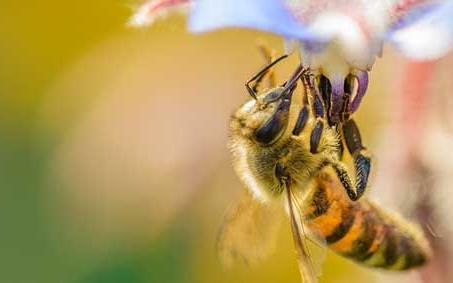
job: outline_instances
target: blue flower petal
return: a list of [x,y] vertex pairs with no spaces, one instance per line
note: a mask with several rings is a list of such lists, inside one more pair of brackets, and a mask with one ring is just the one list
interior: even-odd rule
[[[399,50],[408,57],[418,60],[426,60],[435,59],[444,55],[453,47],[453,1],[449,0],[437,4],[436,6],[422,7],[421,10],[410,13],[406,19],[402,19],[401,23],[392,28],[387,35],[387,39]],[[419,15],[418,19],[415,15]]]
[[388,32],[389,34],[392,33],[397,30],[402,29],[414,23],[421,19],[428,14],[428,15],[431,13],[436,11],[439,7],[439,3],[429,2],[424,4],[416,6],[411,9],[408,10],[403,17],[399,18],[397,22],[394,23],[389,27]]
[[226,27],[239,27],[256,29],[278,34],[287,38],[312,41],[323,41],[320,37],[313,34],[299,21],[295,18],[289,9],[285,7],[283,1],[275,0],[199,0],[194,2],[194,6],[189,19],[189,29],[193,32],[203,32]]

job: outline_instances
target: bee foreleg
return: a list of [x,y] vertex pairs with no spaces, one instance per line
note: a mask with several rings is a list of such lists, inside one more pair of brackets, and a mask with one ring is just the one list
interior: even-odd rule
[[341,113],[341,117],[342,121],[346,121],[350,120],[350,117],[351,113],[349,109],[350,107],[350,103],[351,97],[349,93],[345,93],[344,96],[343,104]]
[[325,112],[325,108],[320,96],[316,94],[315,95],[313,101],[313,112],[315,117],[318,118],[324,118]]
[[309,117],[309,113],[307,105],[304,105],[302,109],[300,111],[297,119],[296,124],[292,132],[292,134],[297,136],[302,132],[305,127]]
[[345,121],[343,125],[342,126],[342,133],[347,147],[349,152],[353,155],[358,153],[365,148],[362,144],[361,136],[358,127],[353,119],[348,119],[350,120]]
[[353,158],[355,170],[357,191],[360,189],[364,191],[367,185],[369,173],[370,173],[371,161],[366,149],[362,144],[360,133],[358,128],[356,124],[353,119],[349,119],[343,124],[342,129],[343,136],[348,150]]
[[309,105],[313,114],[314,118],[316,119],[316,123],[311,133],[310,138],[310,152],[313,154],[317,152],[324,128],[324,120],[326,112],[324,104],[320,95],[314,88],[309,72],[305,72],[301,77],[304,87],[305,92],[303,101],[304,105],[300,112],[294,128],[292,133],[295,135],[299,135],[304,128],[308,119],[309,113],[307,105]]
[[307,72],[302,76],[302,80],[304,87],[304,104],[310,104],[313,114],[315,118],[325,118],[327,113],[326,111],[326,107],[320,92],[314,87],[314,81],[313,83],[312,73]]
[[333,161],[335,162],[330,162],[330,164],[334,169],[338,177],[350,199],[354,201],[358,200],[363,194],[365,190],[364,182],[359,180],[361,179],[357,179],[354,187],[354,183],[352,181],[351,175],[349,172],[347,167],[342,162],[338,161]]
[[324,125],[323,120],[319,119],[317,119],[316,124],[311,133],[310,140],[310,152],[313,154],[317,152],[318,150],[318,146],[320,142],[322,136],[323,128],[324,130]]
[[318,91],[321,95],[326,111],[326,115],[330,124],[332,123],[331,119],[332,115],[332,87],[330,82],[328,78],[321,74],[317,78],[317,89]]
[[[298,136],[304,129],[306,125],[310,115],[309,106],[311,106],[311,102],[310,104],[308,97],[313,97],[313,93],[314,93],[312,85],[310,78],[310,74],[307,72],[301,76],[301,80],[303,84],[304,88],[303,102],[303,106],[300,111],[297,119],[296,124],[292,132],[292,134]],[[311,112],[317,112],[313,109],[317,107],[311,107]],[[320,115],[316,115],[317,118]],[[323,110],[321,107],[321,111]],[[321,106],[322,108],[322,103]]]

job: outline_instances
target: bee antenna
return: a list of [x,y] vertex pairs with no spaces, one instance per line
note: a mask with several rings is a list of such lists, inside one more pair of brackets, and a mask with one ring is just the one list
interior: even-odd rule
[[257,99],[256,90],[256,85],[252,87],[250,84],[255,81],[255,84],[263,79],[263,78],[268,71],[275,65],[282,60],[288,57],[288,54],[284,54],[278,58],[270,63],[260,70],[245,83],[245,86],[248,92],[252,98],[256,100]]
[[284,88],[281,93],[277,96],[272,98],[272,99],[267,100],[267,103],[271,103],[276,101],[282,98],[284,98],[288,99],[292,94],[297,84],[297,82],[300,78],[301,76],[305,74],[308,70],[306,69],[300,64],[293,73],[289,80],[284,84]]

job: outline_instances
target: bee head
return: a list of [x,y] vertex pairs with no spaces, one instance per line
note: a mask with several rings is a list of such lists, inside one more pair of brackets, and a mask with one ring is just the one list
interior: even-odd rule
[[233,116],[231,127],[234,132],[261,145],[271,145],[277,141],[283,134],[287,127],[292,95],[294,88],[288,90],[284,94],[285,88],[283,87],[277,87],[269,90],[258,96],[256,100],[251,100],[245,103]]

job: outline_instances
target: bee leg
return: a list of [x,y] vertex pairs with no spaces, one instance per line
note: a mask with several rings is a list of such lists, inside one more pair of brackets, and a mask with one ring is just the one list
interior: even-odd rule
[[346,145],[354,161],[355,173],[355,192],[353,189],[351,179],[345,166],[336,164],[334,164],[334,167],[340,180],[345,188],[351,200],[357,200],[362,196],[367,186],[371,165],[371,160],[366,149],[362,144],[360,133],[356,124],[352,118],[343,123],[342,132]]
[[326,113],[325,108],[323,101],[319,92],[314,89],[313,84],[311,80],[310,73],[303,76],[302,80],[304,84],[305,89],[305,93],[304,102],[308,102],[311,106],[311,110],[313,114],[316,119],[316,123],[311,133],[310,138],[310,152],[314,154],[318,151],[318,147],[321,139],[324,128],[324,122]]
[[359,182],[356,182],[355,191],[354,189],[354,185],[351,178],[351,175],[346,165],[339,161],[333,161],[335,162],[330,162],[336,173],[346,192],[350,199],[354,201],[358,200],[363,194],[364,192],[364,186],[359,185]]
[[[343,160],[344,156],[344,152],[345,148],[343,147],[345,147],[343,142],[341,139],[338,146],[338,156],[339,160]],[[338,129],[335,130],[338,132]]]
[[314,102],[313,105],[313,111],[316,118],[316,123],[311,133],[310,138],[310,152],[313,154],[318,152],[318,148],[322,135],[324,128],[324,108],[320,99],[319,100],[319,96],[315,96]]
[[308,120],[310,114],[309,112],[308,103],[309,105],[308,98],[308,93],[310,92],[309,81],[309,74],[305,74],[301,76],[301,80],[303,84],[304,88],[303,101],[303,106],[299,112],[297,120],[292,132],[293,135],[297,136],[302,132],[305,127]]
[[[322,108],[313,107],[318,110],[314,110],[316,114],[315,115],[317,118],[316,124],[311,134],[311,139],[310,141],[311,147],[310,151],[315,154],[320,140],[324,125],[322,120],[323,112]],[[298,135],[302,132],[305,127],[309,117],[309,113],[308,106],[304,105],[300,111],[297,119],[296,124],[292,132],[293,135]]]
[[319,119],[323,119],[325,116],[325,109],[324,104],[320,96],[316,94],[315,95],[313,101],[313,111],[315,118]]
[[308,105],[304,105],[300,111],[297,119],[296,124],[292,132],[292,134],[298,136],[302,131],[305,127],[309,117]]
[[[284,54],[268,64],[260,70],[248,80],[245,84],[245,86],[250,95],[255,99],[257,98],[256,88],[271,68],[280,61],[284,59],[289,56],[286,54]],[[251,86],[251,82],[252,84],[254,81],[254,86]]]
[[325,118],[328,113],[326,111],[326,105],[320,92],[314,87],[314,83],[312,79],[312,75],[307,70],[301,78],[304,87],[304,91],[303,104],[305,105],[310,104],[312,112],[315,118]]
[[317,91],[320,95],[325,108],[326,115],[329,125],[332,125],[333,123],[330,118],[331,117],[332,101],[332,87],[330,82],[328,78],[321,74],[321,75],[318,76],[316,80],[317,84]]
[[308,120],[310,114],[308,108],[310,105],[311,111],[316,119],[316,123],[311,133],[310,138],[310,152],[313,154],[317,152],[324,128],[324,120],[326,113],[324,104],[318,92],[314,89],[309,72],[302,73],[301,79],[304,86],[303,106],[299,113],[295,126],[292,132],[293,135],[298,135],[302,132],[305,127]]
[[340,118],[342,122],[344,122],[350,120],[351,111],[349,110],[350,108],[350,101],[351,97],[350,94],[345,92],[344,97],[343,105],[342,107],[341,116]]

